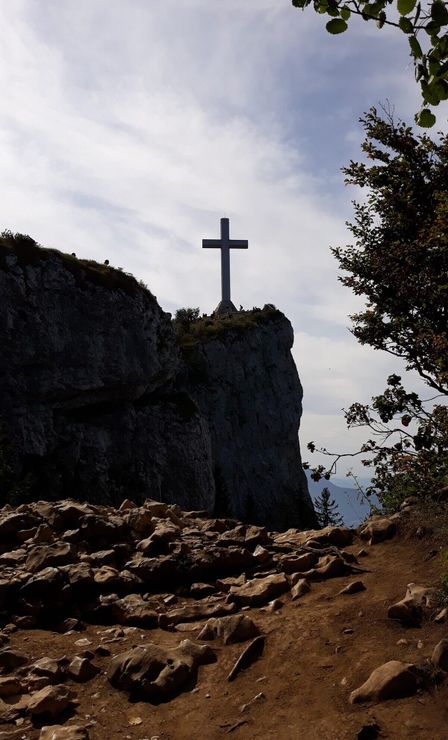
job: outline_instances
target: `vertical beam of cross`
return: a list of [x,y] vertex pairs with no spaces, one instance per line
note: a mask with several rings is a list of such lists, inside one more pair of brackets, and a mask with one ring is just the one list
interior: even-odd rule
[[220,225],[221,228],[220,239],[202,239],[202,248],[221,248],[221,285],[222,299],[219,308],[231,310],[236,310],[231,301],[230,274],[230,248],[244,249],[248,248],[248,240],[231,240],[229,234],[229,218],[221,218]]

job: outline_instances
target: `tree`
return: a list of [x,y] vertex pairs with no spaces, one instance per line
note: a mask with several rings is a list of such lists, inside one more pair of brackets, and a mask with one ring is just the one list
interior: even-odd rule
[[[370,404],[353,403],[344,413],[348,428],[365,427],[371,436],[356,453],[342,454],[333,453],[324,448],[317,449],[321,454],[332,457],[332,462],[328,470],[322,464],[313,469],[312,476],[314,480],[329,479],[336,469],[341,458],[361,455],[364,467],[373,468],[372,482],[365,490],[367,497],[376,492],[386,513],[396,511],[404,499],[410,496],[437,498],[438,494],[448,485],[448,406],[439,404],[430,407],[413,392],[406,392],[398,375],[391,375],[387,380],[387,387],[383,394],[373,398]],[[312,441],[307,448],[312,452],[317,450]]]
[[326,487],[322,489],[320,494],[314,502],[315,509],[319,525],[322,527],[331,526],[341,526],[343,523],[343,518],[339,513],[337,504],[335,500],[331,498],[330,490]]
[[200,312],[200,308],[181,308],[176,311],[175,317],[173,321],[174,325],[177,330],[182,332],[186,332],[190,331],[191,324],[195,321],[199,319]]
[[433,126],[436,120],[435,116],[428,106],[438,106],[440,102],[448,99],[448,4],[442,0],[430,0],[426,4],[413,0],[292,0],[292,5],[301,10],[313,5],[315,11],[331,18],[326,24],[327,31],[332,34],[339,34],[346,31],[352,15],[359,16],[365,21],[374,21],[379,29],[388,26],[394,27],[407,36],[417,82],[420,86],[422,97],[422,107],[415,117],[416,121],[420,126],[429,127]]
[[[431,140],[427,135],[417,136],[403,123],[395,123],[390,113],[380,118],[374,108],[361,119],[367,136],[362,146],[371,163],[351,163],[345,170],[346,182],[367,189],[367,199],[361,204],[354,202],[355,219],[349,228],[354,237],[354,245],[332,249],[346,275],[340,278],[342,283],[367,300],[366,310],[352,316],[354,336],[361,342],[406,360],[407,369],[417,371],[426,384],[438,393],[425,400],[406,391],[398,374],[389,375],[386,390],[368,404],[354,403],[344,412],[348,427],[365,427],[372,435],[356,453],[334,454],[321,447],[320,452],[334,457],[330,469],[319,464],[312,472],[313,479],[329,478],[341,457],[363,455],[362,464],[374,468],[373,482],[367,493],[377,492],[384,507],[393,511],[407,495],[432,496],[448,484],[448,409],[446,403],[448,392],[448,136],[440,134],[438,142]],[[312,441],[307,447],[312,453],[317,448]]]
[[346,276],[340,277],[342,283],[367,300],[366,310],[352,316],[354,336],[362,343],[404,359],[408,369],[416,370],[428,385],[440,393],[448,394],[448,136],[441,134],[439,141],[433,141],[427,135],[415,136],[411,128],[402,123],[395,123],[390,113],[381,119],[374,107],[360,120],[367,135],[362,146],[371,164],[351,162],[344,170],[346,182],[368,190],[364,203],[354,203],[355,219],[348,227],[356,244],[332,250]]

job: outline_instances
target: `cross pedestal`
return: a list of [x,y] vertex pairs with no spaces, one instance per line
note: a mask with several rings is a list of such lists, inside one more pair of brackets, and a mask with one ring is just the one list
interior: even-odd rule
[[221,248],[221,281],[222,297],[220,302],[214,312],[215,315],[233,313],[238,311],[231,300],[230,281],[230,248],[244,249],[248,248],[248,240],[231,240],[229,237],[229,218],[221,218],[221,235],[220,239],[203,239],[202,244],[203,248]]

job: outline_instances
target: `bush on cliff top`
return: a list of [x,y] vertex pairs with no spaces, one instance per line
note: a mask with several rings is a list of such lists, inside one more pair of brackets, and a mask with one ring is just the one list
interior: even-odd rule
[[7,257],[15,256],[20,266],[36,265],[47,260],[51,257],[57,257],[63,265],[75,278],[78,285],[83,286],[87,282],[109,290],[120,290],[132,297],[143,291],[149,297],[154,298],[149,290],[142,282],[138,282],[132,275],[109,265],[97,263],[93,260],[78,259],[78,258],[55,249],[45,248],[41,246],[29,236],[7,230],[0,233],[0,269],[8,271]]
[[[266,304],[263,309],[255,308],[250,311],[241,311],[221,317],[206,316],[190,320],[187,325],[180,321],[173,321],[178,343],[181,347],[187,349],[196,345],[200,342],[209,341],[222,337],[231,332],[241,332],[258,326],[274,318],[282,317],[283,313],[272,304]],[[181,311],[188,311],[188,309],[181,309]]]

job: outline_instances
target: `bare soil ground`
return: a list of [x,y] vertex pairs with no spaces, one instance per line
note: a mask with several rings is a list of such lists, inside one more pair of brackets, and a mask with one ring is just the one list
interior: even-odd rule
[[[367,590],[351,595],[337,595],[343,586],[354,580],[352,575],[313,584],[311,592],[295,602],[285,595],[283,609],[270,613],[261,608],[246,611],[267,636],[264,652],[259,660],[229,684],[226,676],[245,645],[239,644],[224,646],[219,640],[209,643],[218,654],[217,663],[200,667],[196,685],[165,704],[130,703],[127,694],[112,688],[105,675],[111,657],[94,658],[103,671],[86,684],[72,684],[80,703],[67,723],[89,725],[90,737],[96,740],[128,739],[133,740],[217,740],[229,736],[241,740],[350,740],[377,736],[359,733],[364,726],[375,724],[380,728],[378,737],[420,740],[446,740],[448,736],[448,680],[431,690],[406,699],[388,701],[374,705],[351,705],[348,700],[350,692],[364,682],[376,667],[392,659],[414,663],[429,658],[436,643],[448,635],[448,625],[435,623],[429,615],[420,628],[405,628],[387,618],[387,607],[403,597],[409,581],[430,586],[438,583],[442,566],[440,556],[428,557],[435,546],[430,537],[422,539],[401,533],[392,540],[368,547],[368,556],[358,562],[367,571],[361,576]],[[136,629],[121,637],[113,638],[108,627],[90,626],[81,634],[61,634],[39,630],[19,630],[11,635],[10,645],[36,657],[74,656],[81,650],[74,642],[84,637],[91,641],[91,650],[100,644],[106,645],[115,654],[148,641],[175,647],[183,637],[195,638],[194,624],[188,633]],[[34,740],[39,737],[39,728],[28,730],[2,725],[0,729],[0,738]],[[261,697],[243,712],[240,707],[261,693]],[[348,551],[356,553],[363,544],[357,538]],[[403,637],[407,644],[396,644]]]

